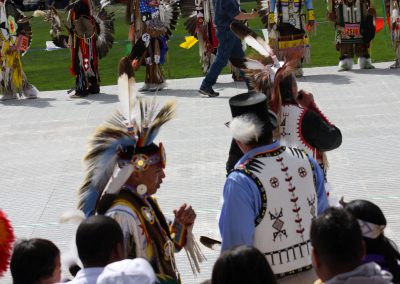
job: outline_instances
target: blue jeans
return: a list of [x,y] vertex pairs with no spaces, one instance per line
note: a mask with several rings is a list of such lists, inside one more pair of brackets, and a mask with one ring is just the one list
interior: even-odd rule
[[[201,89],[210,90],[215,83],[222,70],[227,64],[231,57],[240,58],[244,58],[244,53],[242,48],[242,44],[239,38],[229,29],[225,28],[219,29],[217,26],[217,31],[216,35],[219,43],[215,60],[208,71],[201,85]],[[246,80],[246,84],[248,83]]]

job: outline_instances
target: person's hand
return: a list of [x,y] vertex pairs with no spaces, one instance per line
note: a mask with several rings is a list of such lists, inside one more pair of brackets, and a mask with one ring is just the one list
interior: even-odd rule
[[296,98],[296,102],[303,107],[307,108],[308,107],[313,103],[314,103],[314,99],[312,93],[303,90],[299,90],[298,94]]
[[132,67],[134,71],[138,70],[139,66],[140,68],[140,63],[138,59],[134,59],[131,64],[132,64]]
[[183,204],[179,209],[175,209],[173,212],[175,216],[175,222],[177,222],[187,226],[189,226],[193,224],[196,218],[196,214],[192,207],[187,205],[188,204]]

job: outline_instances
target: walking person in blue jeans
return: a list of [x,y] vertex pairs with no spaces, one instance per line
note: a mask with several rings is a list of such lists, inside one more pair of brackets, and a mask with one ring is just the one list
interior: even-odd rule
[[[244,53],[240,39],[234,35],[230,28],[230,23],[236,20],[241,21],[257,18],[258,14],[256,11],[249,13],[244,13],[240,11],[240,7],[237,0],[214,0],[214,12],[215,10],[214,22],[216,26],[217,33],[216,34],[219,43],[215,60],[208,71],[201,85],[199,92],[204,95],[211,97],[215,97],[219,95],[219,93],[214,91],[212,87],[216,82],[219,75],[228,62],[231,57],[240,58],[244,58]],[[249,87],[247,80],[245,84]]]

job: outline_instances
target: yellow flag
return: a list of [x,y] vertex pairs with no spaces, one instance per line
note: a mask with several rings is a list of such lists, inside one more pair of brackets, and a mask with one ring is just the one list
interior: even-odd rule
[[189,49],[199,41],[193,36],[185,36],[185,41],[180,44],[179,46],[185,49]]

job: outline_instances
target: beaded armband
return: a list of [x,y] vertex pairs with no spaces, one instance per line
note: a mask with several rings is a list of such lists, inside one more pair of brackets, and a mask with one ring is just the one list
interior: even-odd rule
[[270,12],[268,16],[268,23],[270,24],[274,24],[275,22],[275,14],[272,12]]
[[312,10],[309,10],[307,11],[308,15],[308,20],[310,21],[312,21],[310,20],[315,21],[315,15],[314,10],[310,9]]
[[171,237],[173,242],[175,246],[179,250],[185,246],[186,242],[187,228],[185,225],[175,222],[170,226]]

